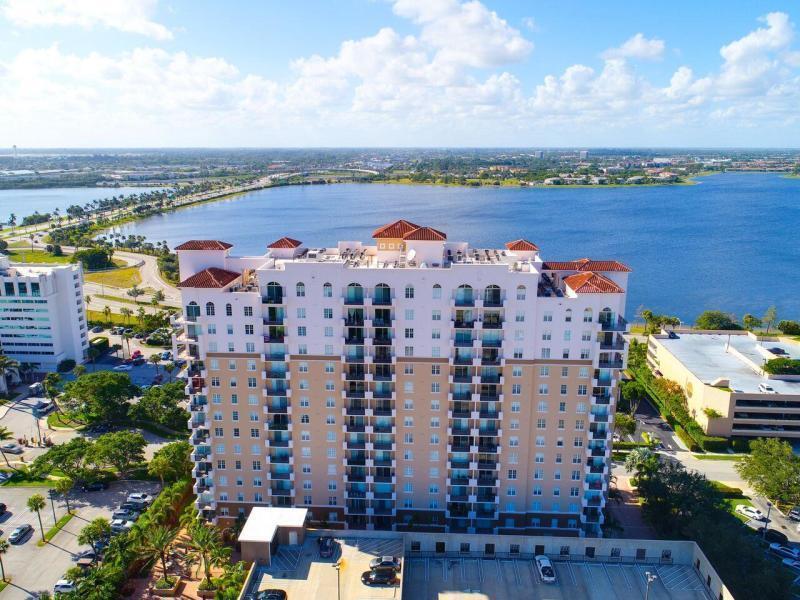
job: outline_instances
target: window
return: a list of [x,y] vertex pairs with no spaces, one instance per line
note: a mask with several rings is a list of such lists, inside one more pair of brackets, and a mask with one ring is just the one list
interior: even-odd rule
[[563,334],[563,340],[566,341],[571,341],[571,330],[565,330]]
[[548,402],[546,401],[539,401],[537,407],[537,412],[547,412],[548,410]]
[[413,299],[414,297],[414,287],[410,284],[405,287],[405,298],[408,299]]
[[516,298],[519,302],[526,299],[526,287],[521,285],[517,287],[516,292]]
[[300,337],[305,337],[307,333],[307,328],[304,326],[298,326],[297,329],[297,335]]
[[300,282],[296,284],[296,296],[299,297],[305,297],[306,292],[304,283]]
[[243,308],[243,312],[244,316],[248,317],[252,317],[253,315],[253,307],[251,306],[246,306]]
[[541,339],[544,341],[549,341],[552,339],[552,335],[551,331],[547,330],[546,330],[542,332]]
[[440,388],[441,384],[438,382],[432,382],[431,385],[431,392],[434,393],[438,393],[441,391]]
[[441,339],[441,330],[439,329],[432,329],[432,333],[431,335],[432,339]]
[[538,418],[540,419],[537,419],[537,429],[546,429],[546,419],[542,418]]
[[567,395],[568,393],[568,386],[565,384],[561,384],[560,387],[560,395]]
[[521,393],[521,384],[512,384],[512,395],[520,395]]
[[517,478],[517,470],[515,469],[509,469],[508,472],[507,479],[512,480],[516,480]]
[[512,376],[515,377],[521,377],[522,375],[522,367],[518,366],[514,366],[513,368],[512,366]]
[[520,402],[512,402],[511,407],[511,412],[513,413],[517,413],[521,412],[521,406]]
[[302,423],[306,424],[310,422],[310,418],[308,414],[305,414],[301,415],[301,423]]
[[305,319],[306,317],[306,310],[304,307],[301,307],[297,308],[296,313],[298,319]]
[[405,309],[404,314],[405,320],[414,320],[414,310],[412,309]]
[[432,320],[436,321],[440,321],[441,319],[441,310],[433,310],[432,313]]
[[333,317],[333,309],[331,308],[324,308],[323,311],[323,318],[326,319],[332,319]]
[[232,316],[233,313],[231,304],[226,304],[225,310],[226,316]]
[[543,313],[543,322],[552,322],[553,320],[553,313],[548,311]]
[[435,364],[431,366],[431,374],[434,375],[440,375],[441,371],[441,366],[437,364]]
[[541,348],[541,358],[545,359],[549,359],[551,355],[551,353],[550,348]]
[[572,309],[567,309],[565,313],[565,322],[572,322]]
[[434,284],[433,289],[432,298],[435,299],[441,299],[442,295],[442,289],[440,285],[438,284]]
[[549,388],[548,384],[540,384],[539,386],[538,393],[541,395],[545,395],[549,394]]
[[213,303],[211,302],[207,302],[206,305],[206,316],[214,316],[215,314],[215,307]]
[[327,325],[324,329],[324,337],[333,337],[333,327]]
[[591,323],[593,319],[592,314],[592,309],[587,307],[584,311],[583,316],[583,322],[587,323]]
[[404,337],[407,339],[413,339],[414,337],[414,329],[412,328],[405,328],[404,331]]
[[332,285],[329,283],[325,283],[323,286],[323,297],[332,297]]

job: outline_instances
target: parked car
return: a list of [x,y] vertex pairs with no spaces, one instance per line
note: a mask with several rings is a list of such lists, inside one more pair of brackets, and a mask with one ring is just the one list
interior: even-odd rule
[[383,569],[390,569],[398,573],[401,569],[400,559],[392,556],[382,556],[372,559],[369,564],[371,570]]
[[0,516],[2,516],[7,510],[7,505],[3,503],[0,503]]
[[266,589],[258,592],[255,597],[255,600],[287,600],[287,594],[284,590],[276,589]]
[[791,519],[796,521],[800,521],[800,506],[794,506],[789,512],[787,516]]
[[131,371],[132,369],[132,365],[123,363],[112,368],[115,371],[121,372],[126,371]]
[[133,510],[129,509],[122,509],[122,508],[114,511],[111,516],[113,520],[120,520],[135,521],[140,515],[139,513]]
[[72,581],[65,579],[61,579],[56,582],[54,589],[54,594],[65,593],[69,593],[75,591],[76,587]]
[[759,510],[751,506],[741,504],[736,506],[736,512],[741,514],[747,517],[752,520],[759,521],[765,521],[767,520],[764,514]]
[[100,491],[108,489],[109,485],[106,481],[94,481],[92,482],[88,482],[83,484],[81,489],[85,492],[89,492]]
[[114,534],[118,534],[130,530],[133,526],[135,522],[127,520],[121,519],[115,519],[111,521],[110,526],[111,532]]
[[535,562],[539,575],[544,583],[556,583],[556,574],[550,559],[544,555],[537,555],[535,558]]
[[366,585],[391,585],[395,584],[397,580],[395,572],[390,569],[381,569],[377,570],[371,570],[362,573],[361,580]]
[[763,393],[776,394],[778,394],[777,393],[771,385],[766,383],[760,383],[758,387],[759,392]]
[[9,542],[15,544],[20,542],[26,538],[33,530],[33,527],[29,524],[23,524],[16,527],[11,533],[8,538]]
[[144,364],[145,364],[146,360],[144,357],[140,356],[138,357],[137,357],[132,360],[132,364],[135,366],[140,366]]
[[763,536],[767,542],[783,544],[787,544],[789,540],[787,536],[781,532],[775,529],[768,529],[764,534],[764,527],[760,527],[756,530],[758,534]]
[[11,478],[12,474],[5,472],[0,472],[0,483],[2,483]]
[[81,552],[73,556],[73,560],[76,561],[83,559],[97,560],[98,556],[94,549],[90,549]]
[[34,408],[34,412],[35,416],[40,417],[47,414],[55,409],[55,403],[51,400],[39,400],[36,404]]
[[7,442],[0,445],[0,450],[5,453],[16,454],[23,454],[24,449],[21,445],[15,442]]
[[90,331],[93,333],[100,333],[103,331],[103,327],[102,327],[98,325],[98,326],[93,327]]
[[771,543],[769,547],[770,552],[779,556],[783,558],[788,558],[794,560],[800,559],[800,550],[779,544],[780,543]]
[[796,571],[800,571],[800,560],[797,560],[789,558],[782,559],[782,564]]
[[146,502],[138,501],[126,501],[120,505],[120,510],[128,510],[133,512],[140,513],[147,509],[148,506]]
[[324,536],[318,539],[320,557],[324,558],[328,558],[334,555],[335,543],[333,538],[329,536]]
[[170,360],[172,357],[172,353],[169,351],[165,351],[161,353],[161,359],[164,360]]
[[130,493],[125,500],[128,502],[136,502],[141,503],[143,502],[148,504],[153,501],[153,497],[146,493]]

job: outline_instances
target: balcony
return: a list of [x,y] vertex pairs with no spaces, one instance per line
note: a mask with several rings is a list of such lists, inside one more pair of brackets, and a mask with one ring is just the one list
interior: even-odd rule
[[396,493],[391,491],[376,491],[372,494],[375,500],[396,500]]
[[263,341],[266,343],[284,343],[285,339],[285,334],[274,333],[274,334],[263,335]]
[[374,475],[374,483],[387,483],[396,484],[396,477],[391,475]]
[[377,434],[395,434],[395,426],[390,423],[387,424],[375,424],[373,427],[373,432]]
[[350,450],[364,450],[366,447],[366,442],[363,440],[348,440],[343,443],[345,449]]
[[284,303],[284,299],[282,294],[269,294],[262,297],[262,303],[268,305],[280,305]]
[[479,477],[476,482],[477,486],[482,487],[499,487],[499,480],[495,478]]
[[488,319],[484,318],[482,322],[482,329],[501,329],[503,325],[502,319]]
[[346,336],[344,339],[344,345],[364,345],[365,339],[363,335],[356,336]]
[[454,328],[459,329],[473,329],[475,322],[475,320],[463,320],[453,319],[452,322]]
[[380,337],[374,337],[372,341],[373,346],[392,346],[392,337],[382,336]]
[[268,472],[268,480],[283,480],[287,481],[295,479],[294,478],[292,473],[287,471],[285,472],[274,472]]
[[366,428],[364,423],[347,423],[343,426],[343,430],[347,433],[364,433]]
[[498,339],[492,338],[488,339],[484,338],[482,341],[482,347],[487,348],[498,348],[502,347],[502,343],[503,343],[502,339]]
[[466,419],[471,417],[471,412],[468,406],[457,406],[452,410],[448,411],[448,418],[462,418]]
[[292,447],[292,442],[288,439],[268,439],[267,442],[268,447],[273,448],[287,448]]
[[291,460],[290,455],[286,454],[277,454],[268,456],[268,462],[271,464],[290,464]]
[[469,477],[466,475],[454,475],[447,479],[447,485],[452,486],[465,486],[469,485],[470,481]]
[[382,457],[376,458],[372,460],[375,467],[395,467],[396,461],[389,457]]
[[353,370],[351,371],[347,371],[342,374],[342,380],[347,381],[365,381],[365,371],[357,371]]
[[619,369],[623,368],[624,362],[622,359],[600,359],[598,363],[598,368],[611,369]]
[[291,411],[287,404],[283,403],[279,404],[269,404],[264,407],[265,412],[269,414],[291,414]]
[[364,320],[363,316],[359,317],[348,317],[343,319],[344,326],[349,327],[364,327]]
[[602,331],[616,331],[623,332],[627,331],[627,322],[623,317],[619,317],[615,320],[611,319],[605,319],[600,321]]
[[355,404],[344,407],[342,410],[344,416],[365,416],[367,411],[366,406]]
[[271,495],[276,496],[293,497],[295,494],[294,490],[289,488],[273,488],[269,491],[271,491]]
[[396,443],[389,441],[374,441],[373,444],[373,449],[376,450],[392,451],[396,450]]

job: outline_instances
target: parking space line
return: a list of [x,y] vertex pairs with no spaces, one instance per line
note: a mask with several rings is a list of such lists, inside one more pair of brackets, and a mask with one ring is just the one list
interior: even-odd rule
[[535,584],[541,584],[542,582],[539,575],[538,570],[535,565],[533,560],[529,560],[531,561],[526,561],[532,574],[533,579]]
[[589,580],[591,581],[594,577],[588,564],[584,562],[582,566],[587,575]]
[[483,560],[478,559],[476,562],[477,562],[478,577],[480,583],[483,583],[483,570],[482,566]]
[[574,572],[573,571],[572,566],[570,562],[566,562],[566,564],[568,568],[569,575],[573,585],[577,585],[577,583]]
[[460,559],[460,563],[461,573],[462,579],[466,580],[465,562],[464,558]]
[[610,585],[614,586],[613,585],[610,575],[607,568],[606,563],[601,563],[603,570]]
[[427,583],[430,579],[430,559],[425,558],[425,580]]
[[521,576],[520,571],[519,573],[518,561],[516,560],[511,560],[516,584],[519,585],[522,583]]

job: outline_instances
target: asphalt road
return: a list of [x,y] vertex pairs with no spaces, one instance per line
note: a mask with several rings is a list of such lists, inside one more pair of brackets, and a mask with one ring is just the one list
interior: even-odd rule
[[[47,497],[47,489],[40,487],[1,488],[3,502],[8,505],[8,513],[0,518],[0,524],[4,537],[19,524],[28,523],[34,527],[34,532],[18,545],[12,545],[3,558],[7,575],[13,580],[0,594],[0,600],[25,600],[36,597],[42,591],[52,592],[54,585],[74,563],[76,554],[90,547],[80,547],[76,539],[81,529],[95,517],[109,517],[112,511],[119,507],[129,493],[134,491],[152,493],[158,491],[158,485],[150,482],[114,482],[106,492],[72,493],[70,497],[70,507],[76,514],[65,527],[48,543],[40,548],[36,543],[42,539],[36,514],[26,510],[26,501],[32,494],[41,493]],[[41,514],[45,530],[51,529],[54,522],[52,509],[48,499],[48,505]],[[66,513],[66,507],[60,498],[56,503],[56,514],[59,519]]]
[[637,426],[636,431],[632,436],[626,436],[628,441],[634,441],[638,442],[642,441],[642,433],[647,432],[651,437],[660,439],[663,445],[665,450],[676,452],[686,449],[677,438],[672,427],[661,417],[656,409],[647,400],[643,400],[636,409],[635,417]]

